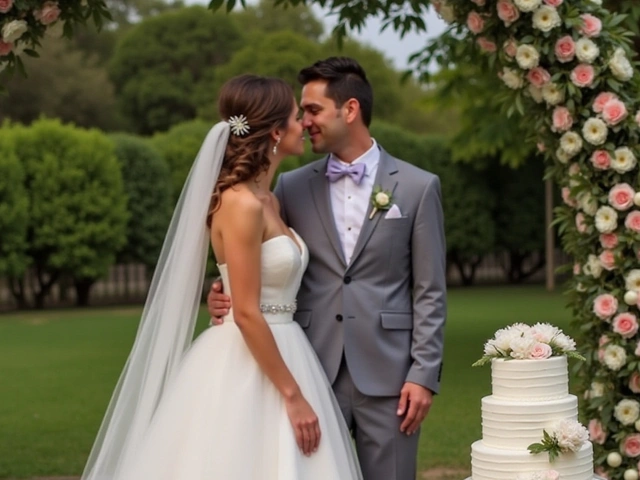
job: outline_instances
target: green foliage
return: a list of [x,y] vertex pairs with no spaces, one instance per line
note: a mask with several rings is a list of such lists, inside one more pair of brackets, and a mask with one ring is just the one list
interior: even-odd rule
[[115,146],[115,154],[120,164],[123,178],[129,216],[126,233],[126,243],[118,255],[118,261],[123,263],[138,262],[150,267],[154,266],[159,255],[170,219],[172,210],[171,179],[169,168],[159,152],[143,139],[125,134],[117,134],[110,137]]
[[126,33],[116,47],[110,68],[111,77],[115,85],[122,112],[132,123],[139,133],[148,134],[169,129],[172,125],[195,118],[199,109],[212,107],[212,103],[205,104],[207,98],[212,98],[206,93],[212,89],[214,75],[217,67],[229,61],[233,54],[242,44],[242,36],[233,19],[222,14],[212,14],[202,7],[195,6],[161,14],[144,20]]
[[[21,276],[28,266],[29,260],[26,254],[27,246],[27,232],[29,205],[27,192],[24,186],[24,171],[16,155],[11,138],[0,130],[0,276]],[[5,124],[4,128],[9,128]]]
[[29,252],[39,284],[35,302],[40,308],[50,288],[63,273],[80,282],[90,283],[105,274],[114,261],[116,253],[124,243],[127,217],[126,202],[119,165],[115,157],[112,144],[105,135],[95,130],[84,130],[62,124],[54,120],[40,120],[27,127],[15,127],[1,130],[3,135],[14,136],[15,153],[26,170],[25,186],[29,194],[29,225],[28,230]]

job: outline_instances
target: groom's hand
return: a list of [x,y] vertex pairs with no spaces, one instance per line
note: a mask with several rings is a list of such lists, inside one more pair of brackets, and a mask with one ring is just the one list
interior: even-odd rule
[[211,318],[210,321],[211,325],[218,325],[222,323],[222,317],[228,314],[231,306],[231,301],[230,297],[222,293],[222,282],[217,279],[212,285],[209,293],[207,297],[207,306]]
[[400,427],[401,432],[411,435],[417,431],[430,409],[433,398],[433,393],[428,389],[418,384],[406,382],[402,388],[397,412],[398,416],[406,415]]

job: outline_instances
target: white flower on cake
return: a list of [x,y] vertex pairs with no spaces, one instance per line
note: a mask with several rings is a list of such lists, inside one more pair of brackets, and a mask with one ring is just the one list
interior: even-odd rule
[[576,352],[576,346],[574,340],[569,337],[556,327],[545,323],[538,323],[532,326],[521,323],[517,323],[508,327],[498,330],[492,339],[488,340],[484,346],[484,354],[482,358],[473,364],[473,366],[481,366],[496,358],[527,360],[540,360],[555,356],[566,356],[583,360],[585,359]]
[[530,453],[537,454],[547,452],[549,456],[549,461],[552,462],[562,453],[575,452],[579,451],[583,444],[589,440],[589,434],[587,429],[581,424],[575,420],[569,419],[564,419],[559,421],[548,431],[543,429],[543,438],[541,442],[533,444],[528,447]]
[[640,403],[637,401],[629,399],[624,399],[617,403],[614,409],[614,415],[617,420],[622,424],[628,426],[633,425],[637,421],[640,416]]

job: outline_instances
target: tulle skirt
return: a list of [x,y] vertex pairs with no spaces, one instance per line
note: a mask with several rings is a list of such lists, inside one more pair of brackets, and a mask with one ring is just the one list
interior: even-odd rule
[[319,419],[322,435],[318,451],[309,457],[300,453],[281,395],[260,369],[245,343],[237,326],[232,322],[209,328],[198,337],[186,355],[178,372],[168,386],[143,442],[129,453],[117,476],[119,480],[353,480],[361,478],[353,446],[330,386],[310,343],[297,323],[290,322],[270,325],[281,354]]

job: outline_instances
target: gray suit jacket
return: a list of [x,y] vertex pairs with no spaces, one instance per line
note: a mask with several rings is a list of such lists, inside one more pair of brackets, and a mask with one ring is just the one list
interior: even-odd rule
[[280,200],[283,220],[306,241],[311,257],[297,298],[298,310],[294,317],[305,331],[317,354],[331,383],[335,381],[344,352],[349,371],[357,388],[364,394],[372,396],[398,396],[404,381],[420,384],[437,393],[439,389],[446,310],[446,253],[439,177],[392,157],[382,149],[375,184],[390,192],[404,217],[395,219],[384,219],[386,211],[378,212],[372,220],[365,218],[350,264],[346,264],[331,208],[328,180],[325,176],[327,157],[280,176],[274,192]]

